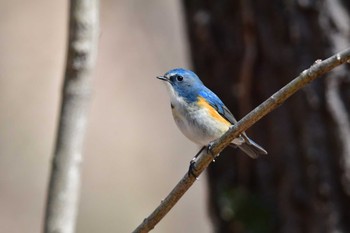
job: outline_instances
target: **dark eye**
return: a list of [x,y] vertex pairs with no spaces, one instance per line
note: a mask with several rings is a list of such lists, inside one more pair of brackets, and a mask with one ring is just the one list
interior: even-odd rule
[[176,80],[180,82],[183,81],[183,77],[181,76],[176,76]]

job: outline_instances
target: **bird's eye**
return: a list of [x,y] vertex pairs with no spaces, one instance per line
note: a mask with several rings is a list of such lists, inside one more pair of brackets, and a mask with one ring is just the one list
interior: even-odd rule
[[180,82],[183,81],[183,77],[181,76],[176,76],[176,80]]

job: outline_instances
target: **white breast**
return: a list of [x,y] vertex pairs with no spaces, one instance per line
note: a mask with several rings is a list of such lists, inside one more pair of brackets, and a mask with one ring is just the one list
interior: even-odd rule
[[174,119],[178,127],[185,136],[192,141],[197,144],[201,146],[207,145],[212,141],[218,138],[224,134],[228,129],[227,125],[213,119],[210,115],[207,109],[200,108],[194,104],[189,104],[181,97],[177,96],[173,96],[172,101],[172,111]]

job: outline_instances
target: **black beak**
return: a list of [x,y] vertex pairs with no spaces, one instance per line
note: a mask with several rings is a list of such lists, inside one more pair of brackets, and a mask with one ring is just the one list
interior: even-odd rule
[[155,78],[162,80],[163,81],[169,81],[169,79],[167,77],[163,76],[159,76]]

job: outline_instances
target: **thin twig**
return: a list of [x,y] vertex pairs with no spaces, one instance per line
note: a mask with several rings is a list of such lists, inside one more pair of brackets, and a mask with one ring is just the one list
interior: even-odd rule
[[[349,48],[323,61],[319,60],[314,63],[309,69],[305,70],[297,77],[257,107],[243,118],[236,124],[229,129],[224,135],[213,143],[211,148],[211,152],[216,155],[220,153],[223,149],[229,145],[231,141],[244,131],[245,131],[264,116],[279,106],[292,95],[297,91],[309,83],[327,72],[340,65],[350,61],[350,48]],[[164,200],[160,204],[133,232],[136,233],[141,233],[148,232],[153,229],[156,224],[165,216],[196,180],[194,176],[185,175]],[[210,153],[204,152],[197,159],[194,165],[195,171],[195,175],[200,175],[208,166],[212,162],[213,158]]]
[[44,233],[74,233],[79,200],[80,178],[80,166],[82,159],[82,146],[86,127],[88,104],[89,106],[91,92],[92,80],[91,72],[95,64],[97,49],[98,27],[98,0],[71,0],[70,5],[69,36],[66,67],[64,84],[62,92],[61,110],[54,154],[52,162],[52,167],[49,186],[44,227]]

